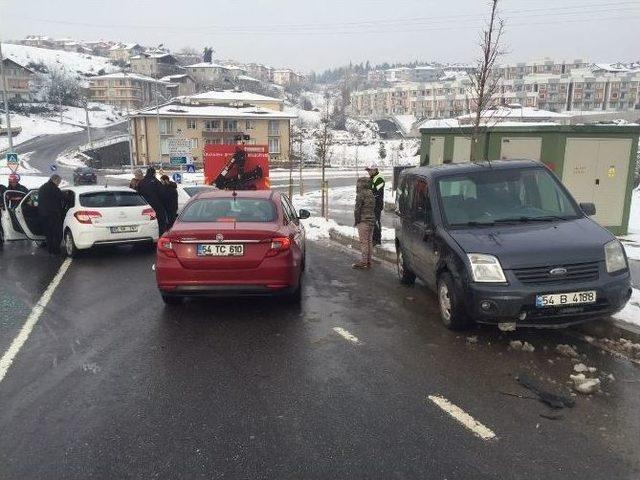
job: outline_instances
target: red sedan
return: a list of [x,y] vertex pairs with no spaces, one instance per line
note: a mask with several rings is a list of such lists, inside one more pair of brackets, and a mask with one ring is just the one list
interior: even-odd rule
[[187,204],[172,228],[159,239],[157,246],[156,277],[159,290],[165,303],[170,304],[178,303],[186,296],[222,296],[283,294],[296,301],[300,299],[302,276],[305,265],[305,230],[299,219],[309,218],[310,213],[305,210],[295,211],[288,197],[276,191],[268,190],[231,192],[217,190],[202,192]]

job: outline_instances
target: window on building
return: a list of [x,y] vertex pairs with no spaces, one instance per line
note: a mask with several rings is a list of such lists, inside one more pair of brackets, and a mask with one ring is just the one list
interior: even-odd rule
[[172,132],[172,124],[171,119],[160,119],[160,134],[163,135],[170,135]]
[[238,131],[237,121],[235,120],[224,120],[224,131],[234,132]]
[[246,124],[245,126],[246,130],[254,130],[255,128],[255,121],[253,120],[246,120]]
[[279,122],[276,120],[269,120],[268,127],[268,135],[272,136],[276,136],[279,135]]
[[281,153],[280,150],[280,138],[278,137],[269,137],[268,141],[269,151],[270,154],[277,154]]
[[205,123],[205,130],[214,131],[215,131],[219,130],[220,126],[220,124],[219,120],[206,120]]
[[164,155],[168,155],[169,153],[169,139],[165,138],[166,139],[161,139],[161,154]]
[[198,148],[198,139],[196,138],[190,138],[189,140],[190,144],[190,148],[193,150]]
[[195,119],[187,119],[186,124],[187,122],[187,129],[196,129],[197,127],[197,120]]

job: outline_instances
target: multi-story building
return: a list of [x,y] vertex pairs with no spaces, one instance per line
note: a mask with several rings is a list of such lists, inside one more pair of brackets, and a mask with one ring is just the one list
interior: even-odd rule
[[137,74],[123,73],[115,73],[91,78],[89,85],[89,95],[91,101],[110,104],[127,110],[138,109],[151,104],[161,103],[170,97],[169,89],[174,88],[172,84]]
[[272,82],[278,85],[285,87],[294,87],[299,86],[303,84],[305,79],[304,76],[297,73],[290,69],[278,69],[272,71]]
[[196,80],[197,88],[199,89],[204,87],[211,86],[223,81],[228,72],[227,68],[218,64],[206,62],[199,63],[193,64],[185,66],[186,71]]
[[170,75],[160,78],[160,81],[168,84],[167,88],[170,93],[171,97],[184,96],[193,95],[196,91],[196,81],[188,74],[182,74],[178,74]]
[[130,58],[134,56],[138,55],[144,52],[144,48],[136,43],[130,43],[128,44],[116,44],[112,46],[109,50],[109,58],[118,61],[129,62]]
[[436,81],[441,78],[444,74],[444,70],[442,67],[426,65],[424,66],[418,66],[413,69],[413,76],[416,82],[429,82]]
[[243,68],[239,66],[235,65],[225,65],[226,73],[226,78],[230,80],[236,80],[239,76],[243,75],[247,75],[247,71]]
[[544,74],[559,75],[571,73],[574,70],[587,68],[589,64],[586,60],[578,59],[571,61],[557,61],[547,58],[541,60],[529,62],[524,62],[515,64],[501,65],[495,69],[496,74],[505,80],[516,79],[521,79],[529,75]]
[[183,67],[179,66],[177,59],[172,55],[168,53],[154,53],[144,52],[130,58],[131,70],[135,73],[152,77],[158,78],[178,73],[184,72]]
[[280,99],[244,91],[232,90],[228,90],[216,91],[214,90],[190,96],[185,102],[187,103],[199,105],[222,106],[240,108],[254,106],[276,111],[284,111],[284,101]]
[[132,116],[131,131],[133,135],[133,157],[136,164],[145,165],[160,161],[168,163],[170,154],[169,147],[171,138],[181,136],[189,139],[191,146],[191,154],[196,164],[202,164],[205,144],[237,144],[239,138],[249,138],[244,143],[268,145],[270,160],[275,163],[289,160],[290,138],[290,122],[296,116],[289,113],[252,106],[239,108],[227,106],[198,105],[179,103],[161,106],[158,111],[154,108],[138,112]]
[[273,69],[264,65],[254,63],[244,64],[243,67],[248,75],[261,81],[266,82],[270,81],[272,76]]
[[[3,70],[6,78],[7,92],[7,99],[14,99],[30,101],[32,98],[31,83],[35,75],[33,71],[8,58],[3,58]],[[0,101],[4,100],[3,88],[0,88]]]

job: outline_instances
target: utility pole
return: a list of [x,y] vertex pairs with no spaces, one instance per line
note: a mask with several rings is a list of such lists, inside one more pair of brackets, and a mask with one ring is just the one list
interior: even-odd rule
[[[129,153],[131,174],[133,175],[134,167],[133,150],[133,146],[131,130],[131,119],[129,107],[129,101],[128,99],[125,101],[126,105],[126,110],[127,124],[129,144]],[[126,67],[123,71],[123,75],[125,80],[125,87],[127,87],[126,83],[127,77],[127,72]]]
[[86,123],[88,142],[91,150],[93,150],[93,145],[90,128],[90,120],[88,108],[88,102],[89,101],[85,100],[84,104]]
[[156,113],[157,122],[158,138],[159,163],[162,164],[162,146],[161,148],[162,143],[160,127],[159,101],[158,94],[158,79],[155,79],[155,84],[154,82],[155,87]]
[[4,104],[4,107],[6,115],[6,119],[8,135],[8,142],[9,152],[13,152],[13,138],[12,140],[13,133],[11,127],[11,121],[8,103],[8,90],[4,68],[3,64],[4,60],[2,55],[1,44],[0,40],[0,75],[2,82],[2,88]]
[[300,196],[304,196],[303,177],[303,161],[302,140],[303,140],[302,136],[302,132],[300,132],[298,140],[299,148],[299,182]]

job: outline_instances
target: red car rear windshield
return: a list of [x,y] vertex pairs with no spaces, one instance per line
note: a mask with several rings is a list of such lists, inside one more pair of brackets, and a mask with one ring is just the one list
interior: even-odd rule
[[184,210],[180,217],[180,221],[185,222],[222,222],[226,221],[267,223],[276,221],[277,217],[277,213],[276,208],[272,201],[264,199],[252,199],[244,198],[228,199],[201,199],[189,204]]

